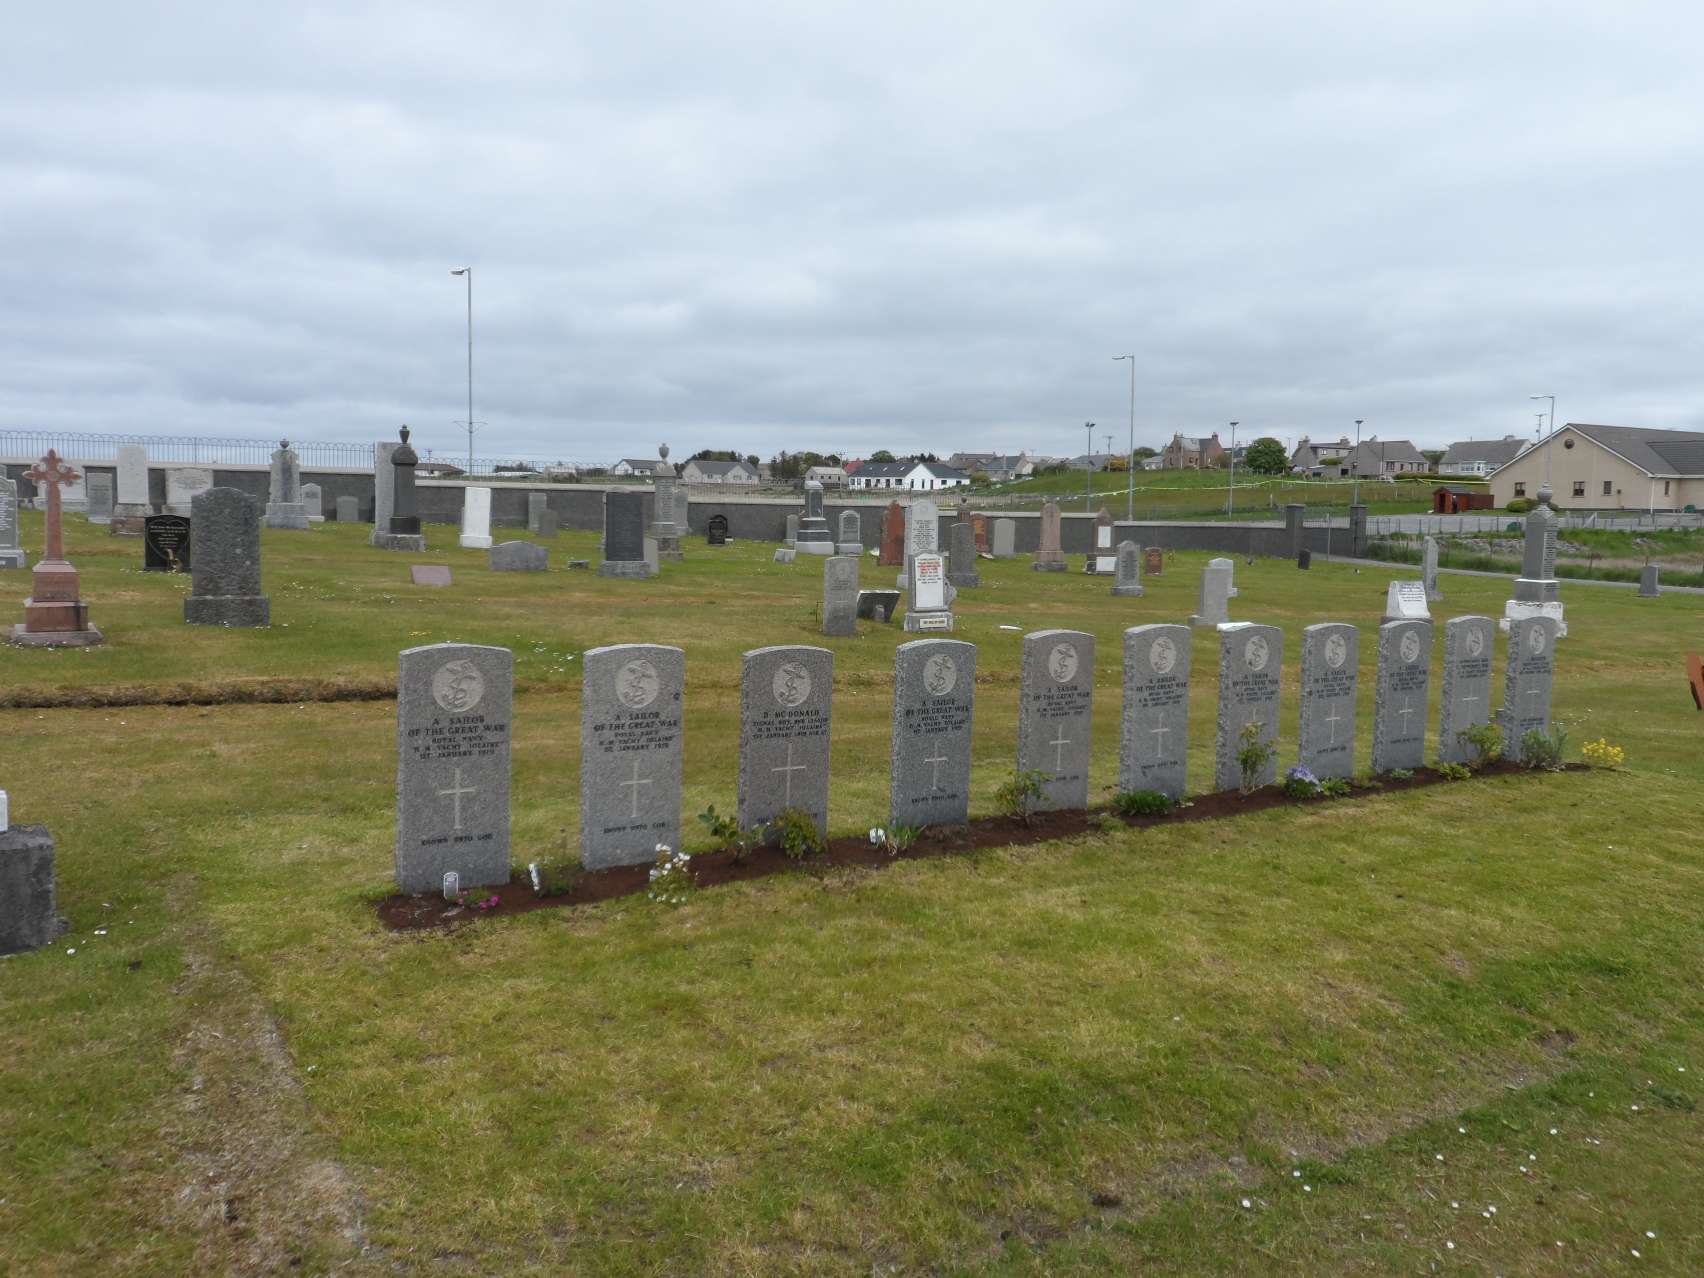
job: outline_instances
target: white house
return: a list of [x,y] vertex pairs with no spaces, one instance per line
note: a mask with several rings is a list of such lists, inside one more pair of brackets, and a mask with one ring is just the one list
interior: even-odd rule
[[878,463],[866,462],[847,478],[847,486],[854,491],[902,491],[929,492],[967,485],[970,478],[961,471],[939,462],[902,461]]
[[1515,435],[1507,435],[1501,440],[1476,441],[1472,440],[1453,442],[1446,451],[1437,468],[1439,475],[1464,476],[1484,476],[1511,461],[1528,447],[1530,441]]
[[1553,504],[1557,509],[1674,511],[1704,505],[1704,432],[1567,423],[1541,443],[1528,448],[1492,473],[1488,484],[1499,508],[1513,498],[1535,498],[1547,478],[1553,490]]
[[610,467],[608,473],[613,476],[625,476],[649,478],[653,477],[661,470],[663,463],[657,459],[637,459],[625,458],[619,460]]
[[681,478],[689,484],[756,485],[761,481],[757,469],[744,461],[695,460],[687,461],[682,469]]
[[848,478],[847,472],[841,466],[819,465],[808,468],[806,475],[807,482],[814,481],[822,485],[825,489],[846,487]]

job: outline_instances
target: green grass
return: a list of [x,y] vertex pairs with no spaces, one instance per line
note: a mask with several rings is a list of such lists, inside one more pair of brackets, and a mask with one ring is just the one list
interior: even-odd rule
[[[1104,502],[1118,518],[1124,517],[1130,487],[1134,487],[1134,517],[1138,519],[1213,519],[1225,517],[1232,478],[1227,470],[1137,470],[1132,483],[1124,472],[1095,472],[1091,478],[1095,507]],[[1279,518],[1285,503],[1305,503],[1312,519],[1328,513],[1344,515],[1358,488],[1350,482],[1300,479],[1288,476],[1260,476],[1239,469],[1235,477],[1235,495],[1231,515],[1239,519]],[[1047,499],[1057,500],[1064,510],[1080,510],[1084,507],[1086,475],[1080,470],[971,489],[981,499],[994,498],[1017,509],[1039,508]],[[1417,513],[1431,510],[1431,492],[1438,481],[1428,476],[1426,482],[1408,481],[1392,484],[1365,481],[1358,486],[1359,498],[1373,514]]]
[[[1680,672],[1704,614],[1697,599],[1565,587],[1571,632],[1560,654],[1556,710],[1576,743],[1603,735],[1629,750],[1624,771],[1500,778],[850,873],[799,874],[701,893],[672,913],[632,899],[582,911],[487,919],[456,935],[386,934],[369,910],[390,871],[394,707],[384,702],[0,711],[0,769],[17,818],[52,824],[72,936],[45,952],[0,962],[0,1273],[686,1274],[1695,1273],[1704,1268],[1704,1126],[1696,1109],[1704,1063],[1704,840],[1698,835],[1699,725]],[[408,587],[408,558],[366,548],[358,528],[264,535],[274,628],[220,633],[180,625],[182,582],[132,571],[141,549],[72,520],[71,549],[108,646],[81,654],[0,650],[0,687],[77,688],[276,677],[363,680],[393,676],[398,648],[451,637],[516,650],[515,859],[572,851],[578,796],[578,654],[629,639],[678,643],[687,649],[686,815],[733,801],[739,652],[771,642],[820,642],[836,652],[833,829],[855,833],[884,818],[892,626],[824,640],[812,625],[821,580],[813,565],[772,565],[767,545],[701,546],[653,583],[485,572],[482,552],[433,551],[457,576],[449,591]],[[1115,783],[1120,630],[1192,611],[1202,555],[1176,555],[1141,600],[1112,599],[1105,580],[984,562],[984,587],[960,596],[961,635],[980,645],[973,811],[988,813],[1014,761],[1020,629],[1073,625],[1097,635],[1095,799]],[[1308,574],[1276,560],[1238,566],[1234,615],[1285,627],[1283,763],[1292,762],[1300,627],[1325,618],[1377,624],[1384,577],[1318,561]],[[1191,778],[1210,776],[1213,636],[1195,637]],[[1500,612],[1503,582],[1447,577],[1441,614]],[[1361,759],[1369,748],[1373,649],[1362,643]],[[0,615],[18,615],[28,575],[0,572]],[[565,533],[552,557],[591,555],[591,537]]]

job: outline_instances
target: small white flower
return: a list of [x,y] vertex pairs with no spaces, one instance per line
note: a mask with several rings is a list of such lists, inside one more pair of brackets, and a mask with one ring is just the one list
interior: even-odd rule
[[1631,1249],[1630,1248],[1631,1254],[1634,1258],[1640,1258],[1641,1254],[1638,1249],[1635,1248]]
[[1466,1134],[1467,1129],[1463,1126],[1458,1126],[1458,1133],[1462,1134]]
[[1444,1156],[1440,1153],[1435,1154],[1435,1160],[1440,1162],[1444,1162]]
[[1247,1198],[1243,1198],[1241,1201],[1241,1206],[1245,1209],[1250,1209],[1252,1206],[1251,1200]]
[[1304,1184],[1303,1186],[1304,1192],[1311,1193],[1312,1189],[1311,1185]]
[[1494,1204],[1488,1206],[1488,1214],[1495,1215],[1497,1212],[1497,1208]]
[[1456,1245],[1453,1241],[1446,1241],[1446,1247],[1450,1250],[1454,1250]]
[[1648,1230],[1644,1232],[1647,1239],[1655,1239],[1656,1235],[1654,1231]]
[[1293,1178],[1300,1178],[1301,1174],[1300,1169],[1295,1169],[1292,1173]]
[[75,955],[77,951],[75,947],[71,947],[66,950],[67,956]]
[[1452,1209],[1459,1209],[1459,1202],[1452,1200],[1451,1205]]
[[1553,1136],[1558,1135],[1558,1129],[1554,1127],[1549,1129],[1549,1134]]

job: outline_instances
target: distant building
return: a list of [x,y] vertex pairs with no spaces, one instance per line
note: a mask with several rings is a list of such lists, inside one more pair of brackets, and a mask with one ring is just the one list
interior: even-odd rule
[[1373,437],[1364,441],[1346,457],[1339,467],[1344,475],[1362,478],[1383,478],[1409,473],[1426,473],[1430,467],[1425,458],[1411,442],[1406,440],[1381,440]]
[[1487,475],[1511,461],[1529,446],[1530,441],[1515,435],[1506,435],[1502,440],[1460,441],[1450,445],[1436,468],[1440,475],[1479,476]]
[[1704,432],[1569,423],[1557,429],[1547,440],[1528,448],[1492,473],[1488,483],[1499,508],[1512,499],[1536,497],[1548,470],[1556,508],[1668,511],[1704,506]]
[[970,475],[979,472],[986,474],[991,482],[1002,483],[1017,479],[1027,478],[1034,473],[1035,463],[1022,453],[1015,455],[1003,455],[995,453],[961,453],[955,453],[947,459],[946,465]]
[[1102,471],[1106,470],[1111,462],[1122,458],[1124,454],[1110,453],[1091,453],[1071,458],[1066,464],[1070,470],[1087,470]]
[[1172,440],[1160,453],[1163,469],[1212,469],[1224,465],[1228,459],[1215,431],[1210,437],[1185,437],[1175,432]]
[[761,480],[757,469],[745,461],[720,461],[695,459],[687,462],[682,469],[681,479],[690,484],[757,485]]
[[664,467],[660,459],[634,459],[628,458],[619,460],[610,467],[608,473],[613,476],[652,478]]
[[836,465],[819,465],[808,468],[805,477],[807,482],[815,480],[826,489],[835,488],[845,488],[847,481],[847,473],[844,467]]
[[889,463],[866,462],[847,478],[847,486],[854,491],[902,491],[929,492],[967,485],[970,479],[964,472],[942,463],[931,462],[904,461]]
[[1335,443],[1313,443],[1307,436],[1303,436],[1291,456],[1289,468],[1291,473],[1317,476],[1334,471],[1341,471],[1354,446],[1345,435]]
[[1492,494],[1484,488],[1470,488],[1459,485],[1445,485],[1435,489],[1433,493],[1433,512],[1440,514],[1459,514],[1474,510],[1494,508],[1495,503]]
[[915,464],[909,461],[899,462],[872,462],[866,461],[848,475],[848,487],[856,491],[890,490],[904,489],[905,478]]

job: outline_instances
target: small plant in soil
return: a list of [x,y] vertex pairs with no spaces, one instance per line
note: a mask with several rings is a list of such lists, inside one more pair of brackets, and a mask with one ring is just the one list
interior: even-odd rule
[[786,856],[795,861],[799,861],[810,855],[821,853],[827,846],[812,817],[801,810],[789,807],[769,822],[766,832],[769,837],[780,846]]
[[1317,797],[1321,794],[1320,780],[1308,768],[1298,765],[1288,770],[1281,787],[1283,794],[1293,799],[1307,799]]
[[994,797],[997,808],[1005,816],[1029,824],[1034,810],[1041,800],[1046,774],[1036,770],[1014,770],[1009,780],[996,789]]
[[1351,786],[1349,781],[1342,777],[1334,777],[1321,780],[1318,784],[1318,794],[1324,798],[1339,798],[1348,797],[1351,793]]
[[1089,821],[1103,833],[1112,834],[1126,829],[1125,825],[1114,812],[1107,811],[1101,811],[1090,814]]
[[1451,762],[1443,762],[1438,765],[1437,770],[1440,776],[1449,781],[1458,781],[1468,779],[1472,774],[1472,770],[1463,764]]
[[1612,769],[1622,766],[1625,760],[1625,752],[1623,748],[1612,744],[1602,737],[1597,740],[1585,743],[1582,747],[1582,756],[1587,763],[1597,767]]
[[1567,734],[1561,725],[1556,724],[1548,735],[1536,729],[1530,730],[1521,738],[1521,759],[1529,769],[1555,771],[1562,767]]
[[455,904],[461,908],[468,908],[481,912],[488,912],[497,908],[500,904],[500,898],[494,895],[487,897],[477,897],[470,894],[464,894],[456,899]]
[[1479,770],[1495,762],[1501,757],[1504,747],[1504,735],[1500,726],[1489,721],[1457,733],[1459,740],[1474,752],[1469,764],[1470,769]]
[[1112,798],[1112,806],[1120,815],[1127,818],[1165,815],[1176,805],[1169,796],[1155,790],[1139,790],[1119,793]]
[[1258,720],[1252,720],[1238,733],[1242,744],[1235,757],[1241,772],[1241,794],[1248,795],[1258,788],[1258,777],[1277,755],[1275,746],[1261,738],[1262,726]]
[[914,827],[901,825],[894,827],[892,831],[879,827],[873,827],[869,833],[871,845],[886,852],[890,856],[896,856],[914,844],[926,827]]
[[1404,768],[1394,768],[1389,771],[1388,775],[1390,779],[1400,781],[1412,779],[1415,775],[1412,770]]
[[649,873],[648,899],[655,903],[672,907],[683,906],[696,887],[690,872],[690,855],[683,851],[676,853],[666,845],[660,843],[656,846],[657,862]]
[[743,865],[760,832],[755,830],[749,835],[741,832],[736,820],[719,814],[712,803],[697,818],[703,826],[716,849],[730,853],[733,864]]

